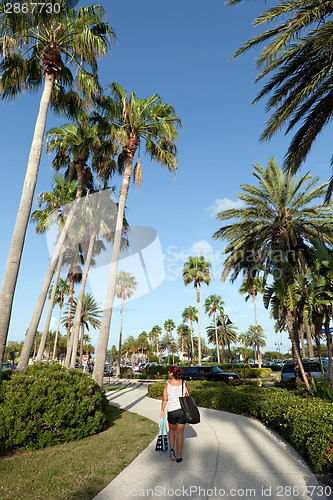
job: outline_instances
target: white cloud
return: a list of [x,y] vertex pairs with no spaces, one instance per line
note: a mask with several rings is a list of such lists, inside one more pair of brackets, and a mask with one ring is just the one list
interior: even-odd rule
[[201,240],[201,241],[193,243],[190,249],[190,254],[194,256],[201,256],[205,257],[206,260],[211,261],[213,260],[213,249],[211,245],[205,240]]
[[244,206],[244,203],[240,200],[231,200],[228,198],[224,198],[222,199],[218,199],[214,200],[213,204],[208,207],[207,210],[211,215],[211,216],[216,217],[217,213],[228,209],[235,208],[240,208]]

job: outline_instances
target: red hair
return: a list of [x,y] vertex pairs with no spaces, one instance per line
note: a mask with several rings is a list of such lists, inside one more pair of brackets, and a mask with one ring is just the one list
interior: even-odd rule
[[183,370],[177,366],[171,366],[170,368],[169,366],[168,372],[173,375],[176,380],[178,380],[182,377],[183,373]]

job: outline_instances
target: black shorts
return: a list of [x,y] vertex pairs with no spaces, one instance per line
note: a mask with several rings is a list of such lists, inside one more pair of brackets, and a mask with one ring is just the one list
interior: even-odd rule
[[185,419],[184,421],[183,413],[182,409],[178,409],[167,413],[169,414],[167,419],[170,424],[185,424]]

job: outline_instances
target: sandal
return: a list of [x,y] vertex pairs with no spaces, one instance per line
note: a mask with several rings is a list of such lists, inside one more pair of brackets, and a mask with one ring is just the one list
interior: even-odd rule
[[175,461],[175,453],[174,449],[170,449],[170,459],[173,461]]

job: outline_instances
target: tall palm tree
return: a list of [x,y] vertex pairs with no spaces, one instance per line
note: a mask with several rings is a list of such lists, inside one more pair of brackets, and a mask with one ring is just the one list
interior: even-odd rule
[[134,276],[129,273],[122,271],[120,271],[117,276],[116,285],[116,293],[117,297],[121,299],[120,320],[119,348],[118,353],[117,374],[118,378],[120,375],[120,363],[121,357],[122,339],[123,317],[123,310],[124,302],[132,296],[137,286],[137,282]]
[[185,345],[186,339],[190,337],[190,330],[187,324],[181,323],[177,328],[177,334],[179,337],[179,341],[177,347],[181,354],[180,359],[182,362],[183,360],[185,350],[186,352]]
[[259,325],[256,326],[251,324],[245,333],[245,347],[250,347],[253,349],[255,362],[260,360],[261,355],[260,354],[260,348],[266,346],[266,338],[264,334],[263,328]]
[[189,257],[188,261],[184,264],[183,273],[183,278],[185,286],[193,282],[196,288],[197,292],[198,323],[198,358],[199,366],[201,366],[202,355],[201,348],[200,320],[200,287],[201,283],[205,283],[208,285],[210,281],[210,272],[211,264],[207,263],[203,256],[198,257],[196,256],[194,257]]
[[[294,174],[307,156],[315,139],[332,118],[333,109],[332,100],[333,94],[331,78],[333,66],[330,47],[332,36],[333,9],[330,0],[311,1],[301,0],[294,2],[279,2],[257,17],[254,26],[270,26],[253,39],[248,41],[235,53],[233,58],[253,47],[257,47],[264,43],[264,47],[261,51],[257,60],[259,73],[255,82],[265,78],[266,82],[254,102],[268,96],[267,109],[272,112],[260,140],[270,139],[275,132],[288,123],[287,132],[298,125],[298,129],[291,141],[284,163]],[[333,178],[331,178],[328,193],[329,198],[333,187]],[[236,4],[242,0],[229,0],[227,4]]]
[[[103,311],[99,309],[100,305],[95,300],[92,294],[88,293],[85,293],[82,302],[80,318],[81,334],[80,351],[79,355],[80,363],[80,368],[82,365],[82,360],[83,346],[85,331],[85,327],[89,332],[89,325],[95,329],[100,327],[101,323],[100,319]],[[76,313],[76,309],[78,304],[78,300],[74,299],[71,312],[71,319],[73,323]],[[63,320],[63,324],[66,324],[67,318],[67,312],[65,312],[65,316]],[[77,354],[77,350],[75,353],[75,359]]]
[[141,360],[146,359],[146,355],[144,355],[144,351],[147,351],[149,347],[148,336],[147,332],[146,331],[142,331],[144,332],[141,332],[136,341],[137,350],[140,351],[141,349]]
[[193,326],[192,328],[193,321],[198,322],[198,310],[193,306],[187,306],[189,307],[185,308],[182,314],[183,322],[185,322],[185,324],[188,320],[190,322],[190,326],[191,346],[191,355],[192,361],[194,358],[194,351],[193,330]]
[[275,160],[270,158],[266,170],[258,162],[254,166],[253,175],[259,182],[259,186],[251,185],[241,185],[242,191],[237,195],[246,205],[240,208],[224,210],[216,215],[219,221],[236,220],[221,227],[213,236],[216,239],[227,240],[227,245],[223,253],[227,254],[222,275],[224,281],[230,273],[233,282],[241,272],[251,279],[258,275],[258,269],[269,266],[268,248],[277,248],[280,242],[284,242],[285,252],[291,254],[297,252],[297,238],[301,236],[312,242],[318,237],[317,227],[321,229],[325,241],[333,245],[332,228],[332,208],[321,204],[326,184],[315,186],[318,180],[308,173],[299,178],[279,169]]
[[[2,98],[15,98],[18,94],[27,90],[33,90],[44,85],[27,167],[25,180],[0,294],[0,363],[2,364],[3,354],[8,332],[13,301],[27,227],[33,200],[41,156],[47,113],[52,94],[56,94],[61,83],[70,83],[73,79],[68,64],[73,63],[78,70],[76,78],[79,88],[86,90],[85,95],[87,100],[99,89],[96,78],[97,58],[108,53],[111,40],[114,36],[113,31],[104,20],[104,12],[102,6],[82,7],[78,12],[68,8],[68,2],[64,0],[57,0],[56,4],[61,7],[53,10],[52,15],[35,11],[28,16],[21,12],[5,13],[4,4],[1,4],[0,29],[0,44],[2,48],[3,61],[0,66],[0,94]],[[91,68],[92,74],[87,70]]]
[[214,318],[215,332],[215,341],[217,352],[217,360],[219,364],[220,362],[220,355],[218,338],[217,327],[217,311],[224,303],[222,300],[221,296],[214,295],[210,295],[205,301],[204,308],[205,306],[205,313],[209,315],[210,317],[213,313]]
[[[152,159],[165,166],[172,172],[176,173],[176,156],[177,152],[175,144],[178,136],[177,131],[177,126],[181,126],[180,120],[176,115],[173,107],[162,102],[157,94],[142,100],[133,91],[128,97],[123,87],[114,82],[110,87],[112,92],[112,97],[103,96],[99,103],[104,116],[99,119],[100,125],[105,134],[113,137],[115,141],[123,145],[118,160],[123,168],[124,174],[119,198],[118,215],[109,276],[107,287],[102,324],[98,342],[93,378],[102,387],[104,365],[108,342],[117,273],[124,213],[127,196],[134,158],[140,144],[144,142],[146,152]],[[141,167],[139,159],[134,170],[134,178],[138,184],[141,179]]]

